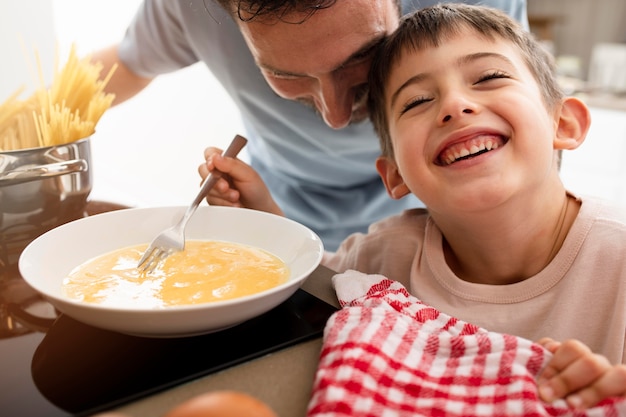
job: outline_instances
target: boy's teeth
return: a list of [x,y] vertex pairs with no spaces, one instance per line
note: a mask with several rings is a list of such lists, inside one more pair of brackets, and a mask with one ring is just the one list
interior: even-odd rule
[[459,159],[486,151],[497,149],[499,145],[497,140],[492,138],[478,138],[461,145],[452,146],[452,149],[448,149],[442,156],[442,161],[448,165]]

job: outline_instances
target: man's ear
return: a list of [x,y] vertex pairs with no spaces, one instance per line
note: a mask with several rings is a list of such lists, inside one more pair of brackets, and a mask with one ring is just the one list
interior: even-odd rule
[[573,97],[564,98],[556,121],[557,127],[554,143],[554,149],[563,149],[570,150],[575,149],[583,143],[590,126],[591,120],[590,110],[580,99]]
[[394,199],[399,199],[410,193],[410,192],[398,170],[396,163],[392,158],[385,156],[379,156],[376,161],[376,168],[386,188],[389,195]]

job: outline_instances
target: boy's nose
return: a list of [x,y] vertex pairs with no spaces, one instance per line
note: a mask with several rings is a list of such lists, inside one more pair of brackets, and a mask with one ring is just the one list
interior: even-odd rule
[[441,94],[440,103],[439,115],[437,119],[439,123],[446,123],[452,120],[467,114],[471,114],[477,112],[478,106],[476,103],[467,92],[457,89],[451,88]]
[[[446,114],[443,118],[442,122],[447,122],[452,119],[452,115],[448,114]],[[474,112],[474,110],[467,108],[465,109],[463,109],[461,113],[470,114]]]

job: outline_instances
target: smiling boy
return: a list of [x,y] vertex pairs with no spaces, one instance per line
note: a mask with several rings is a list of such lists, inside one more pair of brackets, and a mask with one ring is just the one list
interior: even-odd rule
[[[383,150],[375,165],[391,197],[398,199],[412,193],[425,203],[428,209],[414,209],[371,225],[368,234],[352,234],[323,263],[338,272],[350,269],[386,276],[402,283],[421,301],[455,317],[493,331],[539,341],[555,354],[539,381],[544,399],[566,398],[573,407],[587,407],[608,396],[626,396],[626,266],[626,210],[589,197],[577,196],[566,190],[559,176],[559,152],[577,148],[584,140],[590,124],[589,110],[578,98],[564,97],[554,76],[551,59],[526,31],[501,12],[489,8],[458,5],[441,5],[416,12],[402,21],[398,30],[390,36],[375,59],[370,77],[370,113]],[[256,173],[240,161],[215,156],[210,165],[231,175],[233,187],[256,208],[281,214]]]
[[[591,121],[588,108],[578,99],[561,95],[549,57],[523,29],[497,10],[463,5],[443,5],[423,10],[405,19],[383,46],[372,67],[370,79],[370,113],[383,150],[376,167],[390,195],[397,199],[411,193],[423,200],[428,210],[413,210],[374,225],[368,235],[352,235],[326,264],[337,270],[353,269],[382,274],[404,282],[420,300],[456,317],[496,332],[510,333],[543,343],[555,355],[540,379],[540,391],[547,400],[565,397],[573,407],[586,407],[607,396],[626,396],[626,343],[626,210],[592,198],[576,196],[566,190],[559,176],[559,152],[577,148],[584,140]],[[404,253],[390,262],[384,254]]]

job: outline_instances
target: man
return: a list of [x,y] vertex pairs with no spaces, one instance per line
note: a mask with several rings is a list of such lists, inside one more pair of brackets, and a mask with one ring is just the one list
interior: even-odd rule
[[[120,44],[93,55],[105,64],[104,74],[115,61],[121,64],[107,89],[117,94],[117,103],[128,99],[148,85],[155,76],[203,61],[228,92],[240,110],[249,143],[250,162],[263,178],[285,215],[310,227],[320,235],[327,250],[333,251],[348,234],[365,230],[374,221],[419,204],[416,199],[407,198],[397,201],[388,197],[374,164],[379,152],[378,141],[368,120],[365,105],[367,89],[366,81],[372,53],[383,37],[397,27],[400,15],[437,2],[409,0],[321,0],[296,2],[284,0],[218,0],[220,4],[207,0],[145,0]],[[526,0],[468,1],[499,7],[527,26]],[[209,199],[211,204],[230,204],[223,200]]]

